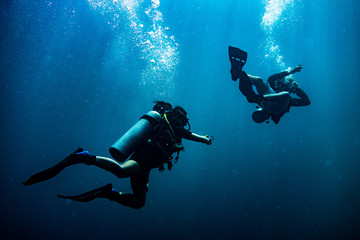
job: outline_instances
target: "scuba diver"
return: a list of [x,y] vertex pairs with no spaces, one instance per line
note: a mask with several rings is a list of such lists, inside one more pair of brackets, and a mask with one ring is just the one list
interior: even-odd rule
[[[257,123],[261,123],[265,121],[268,123],[268,119],[273,120],[275,124],[278,124],[282,116],[287,112],[289,112],[291,106],[306,106],[310,104],[310,101],[307,95],[289,75],[302,71],[302,65],[299,65],[290,71],[286,71],[276,74],[270,76],[266,83],[259,77],[253,76],[246,73],[242,69],[247,60],[247,52],[241,50],[241,49],[229,46],[229,56],[231,64],[231,69],[230,71],[233,82],[239,79],[239,89],[246,98],[249,103],[254,103],[258,104],[257,109],[252,115],[252,119]],[[253,86],[255,86],[257,93],[254,93]],[[295,94],[298,97],[293,97],[289,94]]]
[[[82,163],[88,165],[94,165],[112,173],[119,178],[130,178],[131,186],[133,193],[126,193],[115,191],[110,183],[107,185],[79,195],[69,196],[58,195],[58,197],[83,202],[88,202],[98,198],[105,198],[135,209],[141,209],[145,204],[150,170],[154,168],[159,168],[160,172],[164,170],[164,164],[167,164],[167,168],[171,171],[172,165],[173,153],[177,152],[174,163],[178,160],[179,154],[184,148],[182,144],[182,138],[211,145],[215,137],[202,136],[191,132],[189,122],[187,117],[187,113],[180,105],[173,108],[171,104],[163,101],[155,101],[154,109],[146,114],[116,142],[113,144],[109,150],[114,159],[98,156],[90,155],[89,152],[79,148],[63,160],[54,166],[33,175],[23,183],[25,186],[45,181],[54,177],[67,167],[75,164]],[[120,165],[119,162],[125,162]],[[130,156],[129,160],[125,161]]]

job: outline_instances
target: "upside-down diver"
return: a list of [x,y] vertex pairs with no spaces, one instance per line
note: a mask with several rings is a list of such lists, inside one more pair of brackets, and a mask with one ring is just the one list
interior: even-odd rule
[[[233,82],[239,79],[239,89],[246,98],[249,103],[256,103],[259,107],[252,115],[253,120],[257,123],[261,123],[271,118],[277,125],[281,118],[286,112],[289,112],[291,106],[306,106],[310,104],[310,100],[307,95],[289,75],[302,71],[302,65],[299,65],[290,71],[286,71],[276,74],[270,76],[266,82],[259,77],[253,76],[248,74],[244,71],[242,69],[247,60],[247,52],[241,50],[241,49],[229,46],[229,56],[231,64],[231,69],[230,71]],[[255,93],[252,86],[255,86],[257,93]],[[295,94],[298,97],[293,97],[289,94]]]

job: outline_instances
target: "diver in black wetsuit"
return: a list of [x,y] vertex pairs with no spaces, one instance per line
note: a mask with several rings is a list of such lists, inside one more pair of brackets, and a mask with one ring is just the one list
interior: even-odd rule
[[[91,155],[86,151],[81,148],[79,148],[62,161],[50,168],[33,175],[22,184],[26,185],[30,185],[44,181],[54,177],[67,167],[75,164],[82,163],[89,165],[94,165],[112,173],[119,178],[130,178],[133,193],[124,193],[116,191],[112,188],[112,184],[108,184],[97,189],[75,196],[68,196],[58,195],[59,197],[82,202],[87,202],[99,198],[105,198],[119,203],[132,208],[139,209],[144,206],[148,187],[148,182],[150,170],[154,168],[158,168],[163,172],[165,163],[170,171],[172,167],[172,157],[173,153],[178,152],[174,162],[177,162],[179,151],[183,150],[182,138],[211,145],[213,137],[203,136],[198,135],[189,131],[190,127],[188,120],[186,111],[182,108],[178,106],[174,108],[168,103],[160,101],[156,101],[153,109],[161,120],[156,126],[151,138],[143,143],[135,149],[129,160],[122,164],[112,159],[104,157]],[[126,140],[125,145],[131,145]],[[188,125],[188,129],[183,128]],[[130,136],[130,142],[132,141]]]
[[[259,77],[252,76],[243,71],[242,68],[245,64],[247,59],[247,53],[237,48],[229,46],[229,56],[231,64],[231,75],[233,82],[240,78],[239,85],[239,89],[249,102],[258,104],[260,107],[252,115],[253,120],[258,123],[262,123],[270,118],[277,124],[285,113],[288,112],[291,106],[306,106],[310,104],[310,100],[306,94],[289,75],[302,71],[302,66],[299,65],[290,71],[286,71],[270,76],[266,83]],[[257,93],[254,92],[252,85],[256,87]],[[290,96],[290,94],[295,94],[298,98]]]

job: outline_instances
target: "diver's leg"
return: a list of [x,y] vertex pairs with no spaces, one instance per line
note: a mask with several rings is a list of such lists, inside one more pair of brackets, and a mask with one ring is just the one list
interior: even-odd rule
[[133,189],[133,194],[127,193],[118,192],[112,188],[112,184],[107,184],[107,185],[78,195],[66,196],[58,194],[57,196],[61,198],[68,199],[75,201],[84,202],[89,202],[98,198],[103,198],[108,199],[129,207],[136,209],[142,208],[145,204],[147,188],[146,184],[144,187],[140,188]]
[[120,164],[116,161],[112,159],[104,157],[98,156],[97,155],[95,160],[88,163],[90,165],[94,165],[114,174],[115,175],[120,178],[130,177],[130,176],[138,174],[142,171],[141,170],[137,162],[133,160],[129,160],[123,164]]
[[74,200],[75,201],[84,202],[88,202],[93,200],[97,198],[108,198],[114,191],[112,188],[112,184],[107,184],[107,185],[78,195],[70,196],[65,196],[60,194],[56,195],[61,198]]
[[137,191],[132,194],[128,193],[116,192],[114,192],[106,198],[112,201],[114,201],[123,205],[129,207],[136,209],[140,209],[141,208],[145,205],[146,197],[146,192],[144,191]]
[[248,75],[251,82],[255,87],[259,95],[263,96],[264,95],[268,94],[275,93],[271,88],[267,81],[266,83],[265,83],[262,78],[254,76]]
[[132,207],[130,208],[138,209],[142,208],[145,204],[146,198],[146,194],[148,190],[148,182],[149,174],[150,170],[147,171],[130,177],[131,185],[133,192],[132,194],[130,193],[117,192],[113,190],[112,192],[105,197],[103,197],[116,202],[117,202],[125,206]]
[[259,103],[259,95],[258,95],[253,91],[252,86],[251,79],[250,81],[249,75],[247,75],[243,70],[240,75],[239,85],[239,89],[244,96],[246,97],[248,102],[251,103]]
[[136,174],[140,172],[140,168],[136,161],[130,160],[121,165],[113,159],[97,156],[90,155],[89,152],[85,151],[81,148],[79,148],[63,160],[54,166],[33,175],[27,180],[22,184],[26,185],[30,185],[51,179],[60,173],[64,169],[69,166],[80,163],[83,163],[89,165],[94,165],[112,173],[120,178],[128,177],[133,174]]

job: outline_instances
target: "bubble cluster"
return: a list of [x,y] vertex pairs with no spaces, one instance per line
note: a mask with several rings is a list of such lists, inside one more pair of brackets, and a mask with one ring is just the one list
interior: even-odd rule
[[276,61],[276,62],[282,70],[285,68],[285,64],[283,60],[283,57],[280,52],[280,48],[276,40],[274,32],[274,28],[276,27],[280,20],[284,10],[289,6],[294,4],[294,0],[264,0],[265,7],[265,11],[264,15],[262,19],[261,25],[267,37],[266,40],[265,49],[266,53],[265,57]]
[[[109,19],[108,23],[114,28],[119,28],[120,25],[127,24],[127,28],[130,32],[124,35],[130,38],[135,45],[141,52],[140,58],[146,62],[146,66],[142,69],[140,85],[152,90],[152,94],[158,97],[164,97],[173,94],[174,88],[173,80],[175,72],[175,67],[179,61],[178,58],[177,44],[174,36],[169,36],[167,32],[171,32],[169,26],[164,26],[163,16],[159,9],[160,4],[160,0],[152,0],[150,5],[148,1],[124,0],[120,1],[116,0],[111,1],[99,0],[88,0],[91,6]],[[129,44],[125,40],[125,44]]]

